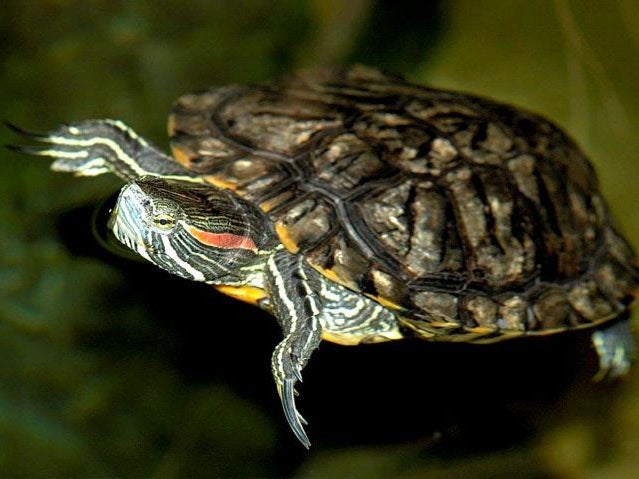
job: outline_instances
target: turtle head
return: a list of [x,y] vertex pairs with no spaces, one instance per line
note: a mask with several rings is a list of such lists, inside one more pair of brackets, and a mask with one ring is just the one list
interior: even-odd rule
[[272,244],[273,235],[269,221],[259,209],[229,191],[208,185],[182,181],[166,180],[153,177],[144,177],[133,181],[122,188],[109,220],[109,226],[119,241],[159,267],[187,279],[214,283],[239,275],[238,269],[254,262],[258,254]]

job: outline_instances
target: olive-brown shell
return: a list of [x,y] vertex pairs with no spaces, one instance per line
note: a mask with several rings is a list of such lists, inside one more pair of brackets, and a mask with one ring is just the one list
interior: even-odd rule
[[214,185],[229,188],[267,210],[285,247],[299,253],[328,278],[367,295],[399,313],[404,325],[424,337],[471,340],[594,325],[618,316],[634,296],[639,276],[633,251],[614,228],[598,189],[593,168],[578,148],[559,128],[539,116],[474,96],[422,87],[370,68],[359,66],[344,69],[312,71],[271,84],[252,87],[228,86],[181,97],[174,106],[168,124],[174,155],[182,164],[206,177]]

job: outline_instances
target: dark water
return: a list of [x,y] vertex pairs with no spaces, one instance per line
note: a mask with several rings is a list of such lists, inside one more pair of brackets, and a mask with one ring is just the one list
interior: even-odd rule
[[[416,478],[528,478],[635,477],[639,466],[639,382],[634,371],[627,380],[609,385],[590,382],[597,364],[586,332],[486,346],[432,344],[416,341],[348,348],[324,343],[307,368],[299,402],[313,445],[309,453],[297,444],[285,423],[269,372],[270,355],[280,336],[274,320],[258,310],[229,299],[204,286],[174,279],[146,264],[122,256],[99,241],[109,198],[120,185],[115,178],[77,179],[48,171],[46,160],[4,152],[0,170],[0,477],[175,478],[219,477]],[[360,61],[396,70],[418,81],[492,96],[540,111],[565,126],[591,154],[607,198],[624,231],[636,245],[639,228],[636,190],[639,104],[635,85],[639,74],[639,25],[632,0],[621,0],[606,7],[574,1],[461,1],[440,2],[328,1],[96,2],[59,1],[5,2],[0,20],[1,115],[23,126],[44,130],[62,122],[94,117],[118,117],[164,148],[164,121],[171,101],[181,94],[210,85],[261,81],[300,67]],[[0,133],[3,143],[16,141],[6,129]]]

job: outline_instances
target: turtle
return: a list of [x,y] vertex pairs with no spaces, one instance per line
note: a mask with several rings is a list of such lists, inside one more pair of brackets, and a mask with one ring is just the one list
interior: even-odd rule
[[410,337],[433,341],[488,343],[524,336],[536,336],[592,327],[592,342],[599,359],[598,378],[627,374],[635,352],[628,311],[639,286],[639,269],[634,251],[618,230],[599,191],[594,167],[572,139],[557,126],[540,115],[483,97],[418,85],[396,74],[360,65],[302,71],[265,84],[221,86],[182,96],[173,104],[168,123],[172,156],[166,155],[119,120],[89,120],[63,125],[45,134],[12,128],[42,145],[16,147],[25,153],[54,158],[51,169],[88,177],[111,172],[125,181],[107,224],[118,240],[158,267],[186,279],[207,282],[223,293],[265,309],[277,319],[284,336],[272,354],[271,368],[287,422],[305,448],[311,446],[294,399],[302,370],[322,340],[345,345],[385,342]]

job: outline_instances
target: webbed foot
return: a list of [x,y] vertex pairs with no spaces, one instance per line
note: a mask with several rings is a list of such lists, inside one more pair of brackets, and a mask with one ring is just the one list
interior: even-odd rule
[[113,173],[127,181],[149,174],[160,173],[165,174],[190,176],[188,172],[184,172],[182,167],[158,151],[126,125],[120,121],[104,119],[106,120],[89,120],[67,125],[62,125],[51,131],[44,133],[28,131],[7,122],[6,126],[22,137],[44,144],[36,146],[13,145],[8,148],[28,154],[53,158],[51,169],[55,171],[70,172],[78,176],[94,176],[106,173]]
[[633,360],[636,354],[636,348],[629,320],[622,320],[604,329],[596,331],[592,334],[592,341],[599,357],[599,371],[593,378],[596,382],[605,379],[612,379],[626,375],[629,371]]
[[94,176],[112,171],[108,159],[110,155],[117,154],[119,148],[116,134],[117,128],[113,125],[117,122],[90,120],[74,125],[62,125],[54,130],[45,133],[28,131],[9,123],[6,125],[16,133],[26,138],[45,144],[47,146],[17,146],[12,148],[18,151],[32,155],[54,158],[51,169],[55,171],[71,172],[78,176]]

